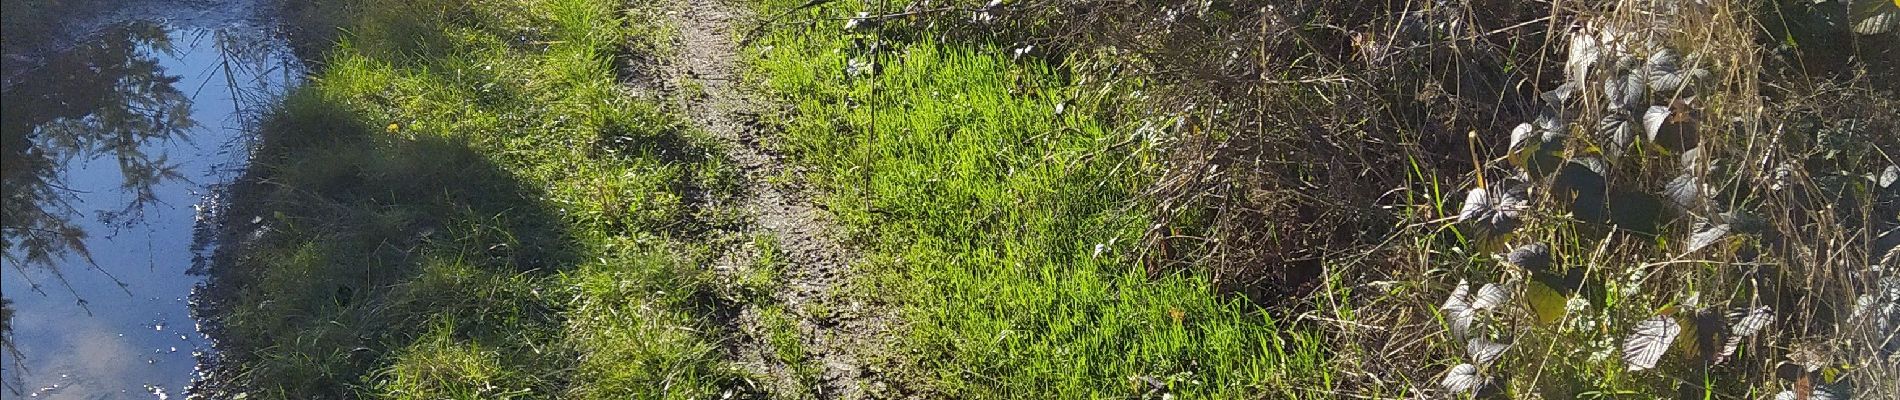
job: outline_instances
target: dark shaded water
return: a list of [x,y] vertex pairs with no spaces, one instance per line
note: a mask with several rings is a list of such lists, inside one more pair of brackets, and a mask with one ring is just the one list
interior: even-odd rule
[[193,272],[194,258],[207,250],[194,243],[194,229],[215,205],[216,189],[242,172],[248,156],[249,128],[257,115],[302,74],[284,44],[254,8],[258,1],[176,2],[151,1],[86,12],[85,21],[54,25],[85,32],[56,32],[48,45],[32,47],[8,43],[4,82],[3,155],[5,248],[0,293],[8,300],[7,339],[0,360],[5,386],[0,398],[163,398],[181,395],[194,377],[198,353],[210,349],[190,312],[190,293],[204,278]]

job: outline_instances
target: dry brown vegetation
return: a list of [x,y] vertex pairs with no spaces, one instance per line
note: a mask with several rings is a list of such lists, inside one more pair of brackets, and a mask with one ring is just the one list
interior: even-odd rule
[[[1053,1],[913,3],[875,20],[893,35],[998,43],[1065,66],[1082,86],[1142,83],[1145,114],[1110,118],[1172,121],[1136,135],[1158,146],[1167,171],[1146,193],[1159,208],[1144,241],[1150,274],[1187,270],[1210,275],[1218,287],[1326,331],[1350,391],[1380,396],[1430,394],[1466,351],[1440,307],[1454,282],[1498,283],[1520,307],[1504,306],[1481,337],[1518,348],[1481,373],[1510,395],[1549,398],[1625,394],[1763,398],[1782,390],[1857,392],[1865,398],[1896,396],[1893,322],[1865,307],[1880,307],[1882,279],[1894,280],[1900,187],[1882,174],[1898,173],[1900,104],[1894,102],[1900,41],[1865,24],[1865,2],[1623,1],[1619,2],[1409,1]],[[1624,372],[1639,323],[1661,317],[1683,328],[1656,372]],[[1523,197],[1509,230],[1460,220],[1466,191],[1481,186]],[[1643,79],[1660,65],[1700,71],[1684,89],[1619,100],[1615,79]],[[1727,313],[1770,308],[1774,320],[1761,335],[1721,333],[1747,315]],[[1532,243],[1548,245],[1554,266],[1517,266],[1504,253]],[[1602,39],[1596,68],[1576,70],[1578,40]],[[1519,141],[1512,131],[1532,122],[1545,140]],[[1723,356],[1720,344],[1733,336],[1744,356]],[[1559,318],[1548,318],[1552,290]],[[1651,112],[1659,127],[1640,126]]]

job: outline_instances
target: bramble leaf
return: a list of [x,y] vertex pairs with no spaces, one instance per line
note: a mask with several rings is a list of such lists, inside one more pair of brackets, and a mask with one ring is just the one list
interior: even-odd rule
[[1523,268],[1541,270],[1549,269],[1553,263],[1549,246],[1543,243],[1534,243],[1525,246],[1521,246],[1511,251],[1506,257],[1508,262]]
[[1469,360],[1479,365],[1490,365],[1502,356],[1510,347],[1511,345],[1494,342],[1480,338],[1472,338],[1467,341],[1467,353]]
[[1447,373],[1445,378],[1440,382],[1440,386],[1448,391],[1456,393],[1474,393],[1489,383],[1489,378],[1482,375],[1477,366],[1466,363],[1452,367]]
[[1626,339],[1623,348],[1623,359],[1631,372],[1654,368],[1658,362],[1683,329],[1676,321],[1667,316],[1657,316],[1638,323],[1633,331]]

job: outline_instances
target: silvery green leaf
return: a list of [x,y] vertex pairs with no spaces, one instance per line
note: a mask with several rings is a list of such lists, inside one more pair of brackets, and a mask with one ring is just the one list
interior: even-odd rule
[[1683,253],[1690,254],[1714,244],[1729,236],[1733,228],[1731,224],[1722,222],[1698,221]]
[[1769,228],[1767,221],[1763,218],[1750,212],[1742,211],[1729,211],[1717,215],[1719,221],[1731,225],[1733,232],[1747,234],[1758,234]]
[[1463,338],[1469,331],[1469,327],[1475,319],[1476,310],[1470,305],[1469,285],[1462,279],[1456,286],[1441,308],[1454,337]]
[[1552,138],[1562,138],[1569,129],[1569,124],[1572,116],[1564,114],[1564,111],[1544,106],[1531,124],[1536,133],[1536,137],[1545,138],[1548,142]]
[[[1851,391],[1852,390],[1839,383],[1830,385],[1815,385],[1811,392],[1805,398],[1807,400],[1849,400]],[[1775,396],[1774,400],[1801,400],[1803,397],[1791,390],[1785,390],[1780,392]]]
[[1769,306],[1761,306],[1755,308],[1738,311],[1730,315],[1730,319],[1735,320],[1731,329],[1731,335],[1742,337],[1752,336],[1758,333],[1772,322],[1773,312]]
[[1488,384],[1489,379],[1481,375],[1478,367],[1468,363],[1454,366],[1446,373],[1446,377],[1440,382],[1440,386],[1448,391],[1456,393],[1473,393]]
[[1494,309],[1506,303],[1510,300],[1511,296],[1510,288],[1506,286],[1495,283],[1487,283],[1481,287],[1471,301],[1470,306],[1472,310],[1487,310]]
[[1591,78],[1590,72],[1607,59],[1618,52],[1620,45],[1614,42],[1615,33],[1604,30],[1598,30],[1594,31],[1587,28],[1569,36],[1568,50],[1565,68],[1566,76],[1571,82],[1580,82]]
[[1813,393],[1809,398],[1811,400],[1849,400],[1851,397],[1851,390],[1843,385],[1844,382],[1828,385],[1817,385]]
[[[1835,388],[1831,386],[1817,386],[1805,400],[1849,400],[1846,389],[1842,388]],[[1780,392],[1775,396],[1774,400],[1800,400],[1803,398],[1795,392],[1790,390],[1785,390]]]
[[1541,136],[1537,134],[1536,128],[1531,123],[1520,123],[1511,131],[1511,149],[1515,150],[1524,148],[1528,146],[1542,142]]
[[1553,141],[1553,138],[1566,136],[1569,130],[1569,126],[1576,117],[1577,111],[1574,106],[1576,87],[1575,83],[1566,83],[1555,90],[1547,92],[1541,95],[1542,103],[1538,108],[1536,116],[1531,122],[1534,128],[1544,137],[1546,142]]
[[1702,147],[1696,147],[1682,152],[1679,156],[1679,163],[1682,170],[1689,171],[1695,171],[1701,168],[1702,155],[1704,151]]
[[1727,319],[1736,321],[1731,325],[1728,335],[1719,352],[1714,357],[1714,362],[1718,364],[1723,362],[1737,350],[1744,339],[1758,333],[1772,322],[1772,311],[1767,305],[1755,308],[1738,311],[1730,314]]
[[1710,81],[1710,74],[1703,68],[1691,68],[1691,70],[1678,70],[1678,72],[1649,72],[1649,93],[1655,93],[1666,100],[1670,97],[1675,97],[1680,93],[1692,93],[1705,82]]
[[1468,281],[1461,279],[1454,287],[1454,289],[1441,308],[1445,310],[1464,309],[1469,309],[1469,286]]
[[1889,165],[1880,172],[1871,176],[1870,179],[1878,188],[1889,188],[1900,182],[1900,166]]
[[1648,91],[1647,79],[1639,74],[1624,72],[1616,75],[1605,81],[1604,88],[1605,98],[1609,111],[1630,110],[1640,109],[1646,102]]
[[1710,200],[1704,195],[1708,192],[1699,178],[1692,174],[1686,173],[1678,176],[1665,184],[1662,194],[1678,207],[1687,210],[1693,210],[1698,209]]
[[1863,294],[1857,298],[1852,317],[1853,321],[1865,321],[1873,330],[1873,340],[1884,356],[1900,351],[1900,277],[1888,276],[1879,280],[1869,293]]
[[1689,76],[1687,72],[1651,72],[1648,76],[1648,87],[1650,91],[1666,99],[1672,97],[1685,87]]
[[1486,213],[1494,208],[1493,198],[1484,187],[1472,188],[1468,193],[1460,212],[1459,217],[1459,221],[1471,221],[1483,219]]
[[1605,150],[1619,152],[1629,147],[1634,141],[1637,136],[1637,127],[1630,122],[1632,117],[1628,112],[1612,111],[1603,116],[1597,125],[1596,132],[1599,138],[1607,138],[1614,147]]
[[1581,156],[1572,158],[1567,161],[1568,165],[1573,165],[1599,178],[1607,178],[1610,172],[1610,167],[1609,163],[1598,157],[1592,156]]
[[1490,365],[1502,356],[1510,347],[1510,345],[1494,342],[1481,338],[1472,338],[1467,341],[1467,354],[1470,361],[1479,365]]
[[1626,339],[1623,348],[1623,359],[1631,372],[1653,368],[1681,332],[1682,328],[1677,322],[1667,316],[1657,316],[1637,324],[1634,330]]
[[1875,265],[1889,265],[1900,264],[1900,227],[1895,227],[1877,237],[1870,249],[1870,258],[1875,261]]
[[1575,83],[1567,82],[1558,87],[1549,91],[1544,92],[1540,95],[1540,99],[1547,105],[1554,106],[1561,108],[1574,100],[1578,91],[1578,87]]
[[1648,139],[1652,142],[1658,140],[1659,135],[1671,115],[1670,107],[1664,106],[1652,106],[1647,109],[1643,116],[1643,125]]
[[1523,211],[1528,208],[1528,200],[1520,190],[1503,190],[1496,193],[1481,187],[1469,190],[1459,215],[1459,221],[1472,223],[1494,234],[1508,233],[1517,227]]
[[1654,52],[1647,58],[1645,67],[1647,71],[1656,72],[1676,72],[1681,70],[1682,57],[1673,49],[1665,47]]
[[1508,253],[1507,260],[1512,264],[1523,268],[1541,270],[1549,269],[1552,264],[1552,259],[1549,246],[1543,243],[1535,243],[1521,246]]
[[1674,50],[1666,48],[1653,53],[1644,67],[1644,73],[1647,79],[1649,91],[1654,94],[1673,97],[1679,92],[1690,91],[1702,82],[1707,81],[1710,75],[1707,70],[1696,68],[1684,68],[1683,59]]
[[1852,30],[1856,33],[1864,35],[1874,35],[1892,32],[1896,27],[1900,27],[1900,4],[1896,4],[1890,0],[1851,0],[1849,17],[1852,22]]

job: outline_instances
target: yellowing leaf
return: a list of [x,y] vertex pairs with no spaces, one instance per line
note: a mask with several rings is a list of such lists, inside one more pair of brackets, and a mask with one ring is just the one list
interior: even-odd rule
[[1533,280],[1527,286],[1525,295],[1531,308],[1536,315],[1538,324],[1550,324],[1561,320],[1566,313],[1567,298],[1544,283]]

